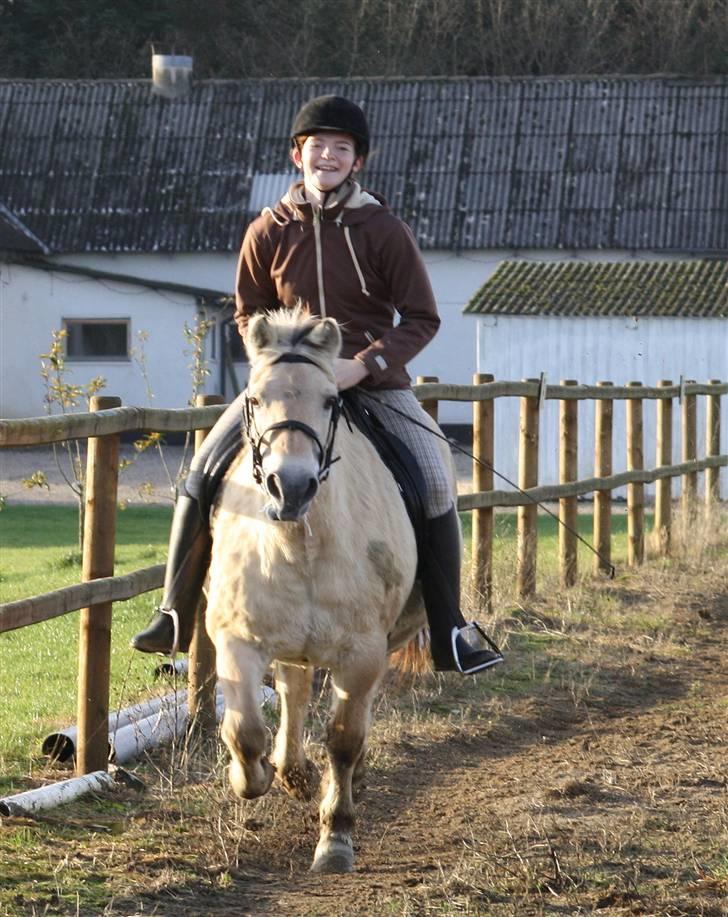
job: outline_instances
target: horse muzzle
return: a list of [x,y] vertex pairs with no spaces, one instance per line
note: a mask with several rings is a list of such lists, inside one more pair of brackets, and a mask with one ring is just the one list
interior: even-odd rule
[[280,522],[299,522],[307,512],[319,488],[318,476],[312,473],[309,469],[280,467],[275,471],[270,471],[263,476],[263,487],[269,499],[264,510],[269,520]]

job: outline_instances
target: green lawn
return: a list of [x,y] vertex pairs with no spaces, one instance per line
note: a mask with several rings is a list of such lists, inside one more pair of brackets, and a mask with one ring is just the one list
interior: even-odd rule
[[[55,728],[75,722],[78,613],[72,613],[52,620],[0,635],[0,778],[28,772],[39,752],[42,738]],[[29,505],[6,507],[0,514],[0,601],[7,602],[80,582],[80,572],[76,544],[76,513],[73,507]],[[111,708],[127,705],[153,684],[154,659],[130,650],[129,639],[147,619],[158,594],[149,593],[113,607]],[[172,508],[163,507],[135,507],[119,512],[117,527],[116,573],[125,573],[164,561]]]
[[[74,613],[30,627],[0,635],[0,780],[28,772],[36,763],[42,739],[48,732],[75,721],[78,613]],[[7,506],[0,514],[0,601],[8,602],[79,582],[80,571],[76,547],[76,516],[74,507],[37,505]],[[153,671],[157,660],[129,649],[129,639],[146,621],[159,594],[150,593],[113,607],[111,709],[127,705],[153,686]],[[156,507],[132,507],[118,513],[116,573],[124,573],[164,561],[172,508]],[[507,596],[516,572],[515,513],[498,513],[495,525],[495,574],[502,595]],[[556,520],[539,515],[539,575],[554,576],[558,549]],[[618,563],[626,556],[626,515],[615,515],[613,557]],[[579,516],[579,532],[590,541],[592,517],[586,513]],[[591,570],[591,554],[585,546],[579,545],[579,564],[585,573]],[[469,544],[470,514],[462,514],[465,539]]]

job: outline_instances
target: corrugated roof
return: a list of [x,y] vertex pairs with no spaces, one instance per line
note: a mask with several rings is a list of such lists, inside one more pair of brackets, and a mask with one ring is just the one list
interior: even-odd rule
[[559,263],[514,261],[504,261],[468,303],[464,312],[474,314],[589,316],[637,316],[728,317],[728,260],[696,260],[692,261],[642,261],[609,263],[571,261]]
[[396,211],[411,224],[421,247],[461,250],[485,248],[647,249],[699,253],[728,251],[728,79],[618,78],[400,79],[198,81],[185,99],[169,100],[153,94],[150,81],[58,81],[0,80],[0,202],[53,251],[236,251],[250,213],[254,177],[289,172],[287,134],[293,115],[304,99],[328,90],[343,93],[363,104],[373,127],[374,151],[366,170],[366,184],[384,193]]

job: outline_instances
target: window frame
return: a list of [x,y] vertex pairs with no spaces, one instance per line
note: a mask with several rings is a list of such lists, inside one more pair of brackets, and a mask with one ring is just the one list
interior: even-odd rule
[[[131,317],[62,317],[62,327],[66,334],[64,341],[64,357],[66,362],[89,363],[130,363],[132,358],[130,345],[131,337]],[[69,335],[69,328],[73,325],[105,325],[124,326],[126,331],[125,355],[74,355],[69,353],[68,349]]]

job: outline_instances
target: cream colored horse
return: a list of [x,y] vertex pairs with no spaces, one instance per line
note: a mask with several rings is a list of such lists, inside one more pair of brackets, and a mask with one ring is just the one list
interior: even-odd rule
[[[353,865],[352,831],[354,818],[352,786],[362,774],[373,696],[387,668],[387,653],[413,636],[426,623],[418,589],[414,591],[416,552],[414,535],[395,482],[366,438],[342,420],[336,432],[329,478],[324,468],[338,396],[332,369],[342,343],[338,326],[332,319],[316,320],[299,311],[256,316],[250,324],[246,345],[251,364],[248,397],[250,421],[249,444],[226,476],[213,520],[213,541],[206,627],[217,649],[217,670],[227,704],[221,733],[232,757],[229,773],[233,790],[247,799],[263,795],[276,776],[287,791],[300,798],[310,798],[319,783],[315,767],[304,755],[302,730],[310,695],[313,666],[331,669],[334,701],[326,739],[329,762],[327,787],[320,805],[320,837],[311,869],[323,872],[349,871]],[[267,730],[259,709],[258,686],[273,661],[281,704],[281,723],[270,758],[266,748]]]

